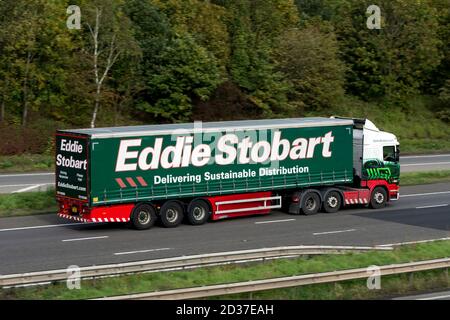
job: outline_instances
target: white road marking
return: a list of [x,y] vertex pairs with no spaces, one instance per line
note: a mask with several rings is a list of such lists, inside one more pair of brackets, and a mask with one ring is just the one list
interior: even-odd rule
[[67,239],[61,241],[63,242],[67,242],[80,241],[89,240],[102,239],[109,238],[109,236],[99,236],[97,237],[93,237],[81,238]]
[[422,298],[416,299],[419,300],[435,300],[439,299],[450,298],[450,294],[448,295],[436,296],[432,297]]
[[34,229],[46,228],[59,227],[63,227],[79,225],[88,225],[92,223],[69,223],[71,224],[66,224],[48,225],[35,226],[27,227],[10,228],[6,229],[0,229],[0,232],[13,231],[25,230]]
[[400,165],[403,167],[410,166],[418,166],[431,165],[435,165],[450,164],[450,162],[431,162],[427,163],[422,163],[408,164],[404,164]]
[[319,235],[334,234],[338,233],[351,232],[356,231],[356,229],[349,229],[345,230],[339,230],[335,231],[321,232],[313,233],[313,235]]
[[276,223],[283,222],[294,221],[297,219],[285,219],[281,220],[273,220],[267,221],[255,222],[255,224],[261,224]]
[[450,240],[450,237],[443,237],[445,238],[430,239],[426,240],[422,240],[406,242],[395,243],[378,245],[376,246],[385,247],[398,246],[402,245],[417,244],[430,242],[441,241]]
[[34,185],[21,189],[18,190],[13,192],[14,193],[21,193],[29,191],[37,188],[42,186],[44,185],[39,184],[35,184],[37,185]]
[[35,176],[51,176],[55,174],[53,173],[36,173],[32,174],[14,174],[0,175],[0,178],[7,177],[18,177]]
[[114,255],[125,255],[130,254],[145,253],[149,252],[162,251],[170,250],[173,248],[159,248],[157,249],[140,250],[136,251],[122,252],[114,253]]
[[421,158],[428,158],[441,157],[445,157],[450,156],[450,154],[438,154],[436,155],[426,155],[410,156],[404,156],[400,157],[400,162],[403,159]]
[[416,207],[416,209],[434,208],[439,207],[445,207],[449,205],[447,204],[440,204],[436,205],[432,205],[424,206]]
[[402,198],[406,197],[419,196],[435,195],[440,194],[449,194],[450,192],[450,191],[444,191],[442,192],[437,192],[425,193],[413,194],[401,195]]
[[20,187],[33,186],[37,184],[17,184],[15,185],[0,185],[0,188],[13,187]]

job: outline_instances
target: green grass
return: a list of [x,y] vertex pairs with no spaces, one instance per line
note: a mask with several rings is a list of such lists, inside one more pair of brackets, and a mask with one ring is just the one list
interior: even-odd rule
[[413,185],[426,184],[436,183],[443,182],[450,182],[450,170],[441,170],[439,171],[416,172],[406,173],[402,173],[400,177],[400,185],[403,186]]
[[56,212],[57,208],[55,198],[54,190],[50,190],[45,192],[37,192],[21,193],[0,195],[0,217],[19,216],[26,215],[47,213],[52,212]]
[[[441,258],[450,256],[450,241],[437,241],[437,242],[403,246],[391,251],[382,251],[362,253],[354,253],[342,255],[327,255],[278,260],[273,260],[268,262],[243,265],[232,265],[204,268],[188,271],[182,271],[149,273],[82,281],[80,290],[68,290],[65,283],[59,283],[48,286],[8,289],[0,290],[0,299],[81,299],[162,290],[228,283],[313,273],[366,267],[373,265],[383,265]],[[293,289],[303,294],[290,296],[285,293],[278,293],[272,298],[311,297],[319,299],[330,297],[329,286],[321,285]],[[332,285],[342,298],[359,298],[367,294],[367,289],[361,288],[361,281],[351,281],[347,283]],[[416,283],[418,289],[433,283],[444,285],[440,279],[429,278],[425,276],[425,280]],[[404,280],[401,276],[388,286],[400,290],[404,290],[406,285]],[[356,296],[348,295],[343,288],[349,284],[359,285]],[[417,275],[418,280],[423,276]],[[271,298],[270,292],[266,297]]]
[[345,300],[368,299],[384,299],[390,297],[410,295],[421,293],[425,293],[436,290],[436,291],[443,290],[450,288],[450,283],[448,275],[445,270],[435,270],[431,271],[413,273],[412,279],[410,274],[387,276],[382,277],[381,282],[381,288],[378,290],[368,290],[366,283],[367,279],[354,280],[335,283],[311,285],[291,288],[262,291],[250,293],[221,296],[209,298],[212,299],[253,299],[262,300],[266,299],[279,300]]
[[367,118],[373,122],[381,130],[395,134],[399,140],[402,154],[423,153],[434,153],[450,151],[450,125],[438,119],[432,110],[432,106],[435,102],[434,98],[423,96],[412,98],[408,101],[408,108],[404,108],[397,106],[386,105],[385,103],[365,102],[355,98],[347,96],[339,105],[330,110],[308,114],[304,116],[319,116],[335,115],[353,117]]
[[53,170],[54,166],[54,157],[49,155],[31,154],[26,154],[22,155],[16,155],[10,156],[0,155],[0,173],[15,172],[22,172],[45,171],[49,171]]

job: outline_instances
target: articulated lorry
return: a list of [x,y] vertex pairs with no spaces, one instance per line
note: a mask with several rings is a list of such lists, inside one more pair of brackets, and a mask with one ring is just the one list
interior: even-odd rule
[[59,205],[58,216],[82,222],[128,222],[137,229],[149,229],[158,219],[164,227],[176,227],[184,220],[193,225],[201,225],[207,221],[248,215],[267,214],[275,208],[291,214],[313,215],[318,212],[333,213],[344,207],[357,206],[384,207],[386,203],[399,198],[399,143],[394,135],[380,130],[369,120],[332,117],[218,122],[63,130],[56,131],[56,198]]

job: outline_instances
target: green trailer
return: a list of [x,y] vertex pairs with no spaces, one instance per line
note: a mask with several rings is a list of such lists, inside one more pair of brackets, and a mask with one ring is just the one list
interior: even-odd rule
[[56,196],[60,205],[60,216],[74,220],[100,222],[123,222],[130,221],[138,228],[147,228],[160,218],[165,226],[174,226],[181,222],[184,215],[195,224],[203,223],[210,218],[215,219],[252,214],[267,214],[271,209],[283,207],[283,201],[300,190],[316,190],[318,197],[322,197],[322,191],[336,186],[351,187],[355,180],[354,159],[354,121],[350,119],[320,118],[300,118],[296,119],[281,119],[139,126],[70,130],[61,130],[56,133]]

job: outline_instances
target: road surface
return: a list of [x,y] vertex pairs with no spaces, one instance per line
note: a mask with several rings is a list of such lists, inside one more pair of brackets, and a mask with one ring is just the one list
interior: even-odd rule
[[[55,178],[53,173],[47,173],[13,174],[0,175],[0,193],[26,192],[35,191],[42,191],[54,186],[54,182]],[[409,156],[401,157],[401,172],[431,171],[434,170],[450,170],[450,154],[443,154],[441,155],[417,156]]]
[[450,300],[450,291],[446,291],[442,292],[435,292],[422,294],[399,297],[392,299],[393,300]]
[[413,172],[422,171],[445,170],[450,170],[450,154],[439,154],[437,155],[432,155],[410,156],[406,156],[400,157],[401,172]]
[[86,266],[198,254],[291,245],[388,245],[397,243],[450,237],[450,182],[430,185],[403,187],[401,195],[401,199],[380,210],[357,208],[342,210],[334,214],[319,214],[312,216],[299,216],[276,212],[269,215],[240,218],[213,222],[200,226],[181,225],[177,228],[167,229],[156,226],[149,230],[137,231],[120,224],[81,224],[68,222],[52,214],[35,216],[0,218],[0,274],[6,274],[66,268],[70,265]]
[[54,173],[44,172],[39,173],[15,174],[0,174],[0,193],[27,192],[37,191],[41,191],[45,190],[54,186],[55,178]]

